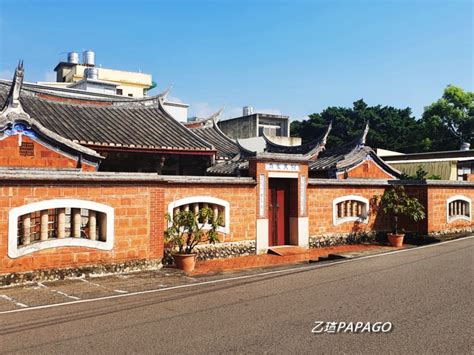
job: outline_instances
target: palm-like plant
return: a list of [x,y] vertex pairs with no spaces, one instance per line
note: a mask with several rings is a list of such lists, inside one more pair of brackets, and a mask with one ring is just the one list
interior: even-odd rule
[[393,224],[393,233],[398,234],[398,217],[402,215],[407,216],[416,222],[424,219],[425,215],[424,206],[414,197],[410,197],[406,192],[403,186],[397,185],[386,190],[380,199],[380,204],[379,206],[385,214],[391,216]]
[[222,217],[215,215],[212,209],[208,208],[202,208],[197,212],[182,210],[171,216],[168,212],[165,216],[168,226],[165,232],[165,242],[177,248],[179,254],[192,254],[195,247],[202,242],[208,242],[212,244],[219,242],[217,229],[222,223]]

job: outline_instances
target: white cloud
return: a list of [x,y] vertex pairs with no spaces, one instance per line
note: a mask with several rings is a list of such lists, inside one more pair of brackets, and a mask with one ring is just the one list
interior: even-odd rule
[[13,77],[13,71],[9,70],[0,70],[0,79],[4,79],[11,80]]

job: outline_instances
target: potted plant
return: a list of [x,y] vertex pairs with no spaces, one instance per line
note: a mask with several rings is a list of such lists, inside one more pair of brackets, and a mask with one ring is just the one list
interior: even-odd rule
[[168,226],[165,232],[165,243],[174,249],[172,255],[175,262],[176,266],[186,272],[192,272],[194,269],[197,255],[193,250],[200,242],[208,242],[212,244],[219,242],[218,238],[217,229],[222,222],[222,218],[215,216],[213,210],[209,208],[202,208],[197,212],[193,212],[189,210],[182,210],[176,213],[172,217],[168,212],[165,216]]
[[424,206],[414,197],[410,197],[405,191],[404,187],[400,185],[389,187],[380,198],[380,204],[379,206],[386,215],[390,216],[392,224],[392,233],[387,234],[390,245],[400,247],[403,245],[404,234],[399,232],[399,224],[398,226],[399,216],[406,216],[416,222],[417,222],[425,218]]

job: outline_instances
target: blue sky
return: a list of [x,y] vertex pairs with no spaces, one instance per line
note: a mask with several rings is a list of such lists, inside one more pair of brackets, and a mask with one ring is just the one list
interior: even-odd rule
[[434,0],[392,1],[374,0],[316,1],[204,1],[43,1],[0,0],[0,78],[9,78],[20,58],[25,61],[27,81],[52,80],[55,64],[66,57],[65,51],[91,49],[96,51],[96,62],[104,67],[152,73],[160,91],[173,84],[172,96],[192,105],[190,113],[205,116],[225,105],[224,117],[236,116],[244,105],[252,105],[258,111],[287,114],[294,119],[302,119],[308,114],[320,111],[328,106],[351,106],[355,100],[362,98],[370,105],[390,105],[402,108],[410,106],[418,118],[424,107],[439,98],[446,84],[454,84],[473,91],[473,6],[470,0],[438,1]]

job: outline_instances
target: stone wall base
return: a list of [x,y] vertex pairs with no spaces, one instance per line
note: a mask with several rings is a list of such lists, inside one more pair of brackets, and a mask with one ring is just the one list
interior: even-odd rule
[[[256,244],[253,240],[251,241],[228,242],[213,244],[205,244],[196,246],[195,251],[197,254],[197,260],[200,261],[215,259],[220,258],[227,258],[254,255],[256,254]],[[163,260],[163,265],[171,265],[173,262],[170,249],[165,249],[165,257]]]
[[31,282],[40,282],[45,281],[60,280],[68,278],[74,278],[94,275],[95,276],[110,274],[115,274],[126,273],[135,271],[156,270],[162,268],[162,262],[160,258],[156,260],[140,260],[128,261],[123,263],[105,264],[92,265],[88,266],[83,266],[75,268],[67,268],[42,270],[38,270],[27,272],[4,274],[0,274],[0,286],[5,286],[15,284],[19,284]]
[[440,237],[450,235],[461,234],[465,234],[474,233],[474,227],[462,227],[458,228],[455,228],[447,230],[438,231],[430,233],[429,232],[429,236],[436,237]]
[[326,234],[318,236],[309,236],[309,248],[322,248],[327,247],[344,245],[351,244],[374,243],[381,242],[384,238],[385,233],[377,232],[365,232],[361,233],[336,233]]

